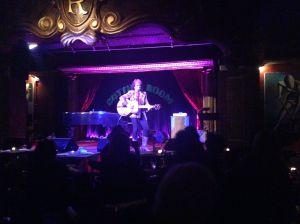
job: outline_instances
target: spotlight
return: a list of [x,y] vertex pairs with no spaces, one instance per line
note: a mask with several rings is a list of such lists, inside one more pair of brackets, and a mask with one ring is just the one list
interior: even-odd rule
[[162,154],[163,152],[162,148],[161,150],[160,148],[157,152],[158,154]]
[[225,150],[226,152],[230,152],[230,148],[226,147]]
[[35,49],[38,45],[37,43],[31,42],[32,43],[28,43],[28,47],[30,51],[31,50]]

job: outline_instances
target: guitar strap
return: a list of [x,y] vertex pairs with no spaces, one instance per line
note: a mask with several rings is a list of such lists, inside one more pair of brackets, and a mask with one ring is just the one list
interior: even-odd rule
[[141,96],[140,92],[141,91],[137,92],[136,99],[139,105],[141,104]]
[[[137,91],[137,99],[138,105],[142,105],[142,101],[143,101],[145,96],[144,96],[143,92],[139,91],[138,93]],[[146,120],[147,120],[147,118],[146,111],[144,110],[139,110],[138,114],[139,112],[141,117],[142,118]]]

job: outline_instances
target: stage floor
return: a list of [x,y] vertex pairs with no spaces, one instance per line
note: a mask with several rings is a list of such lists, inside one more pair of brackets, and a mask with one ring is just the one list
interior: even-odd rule
[[[69,151],[57,154],[58,159],[68,165],[69,169],[78,172],[87,172],[89,173],[94,172],[98,172],[98,169],[95,170],[91,164],[93,161],[98,162],[102,160],[100,155],[101,151],[99,153],[97,150],[99,139],[95,139],[91,140],[82,140],[75,142],[79,147],[77,151]],[[154,143],[156,144],[147,146],[153,150],[147,151],[140,150],[141,165],[145,171],[145,172],[150,173],[156,172],[160,168],[162,168],[166,166],[168,160],[172,157],[173,153],[165,151],[163,149],[164,144]]]
[[[80,151],[80,149],[85,150],[88,152],[95,153],[97,152],[97,148],[99,140],[95,139],[96,140],[80,140],[76,142]],[[147,154],[156,154],[158,150],[163,150],[164,146],[164,144],[162,143],[156,143],[154,144],[148,144],[148,148],[152,150],[148,151],[140,151],[141,156],[142,155]],[[154,149],[154,152],[153,150]]]

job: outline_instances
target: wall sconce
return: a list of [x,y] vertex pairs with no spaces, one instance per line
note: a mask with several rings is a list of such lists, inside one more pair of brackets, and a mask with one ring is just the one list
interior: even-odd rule
[[258,68],[260,72],[261,73],[265,71],[265,66],[261,66]]
[[32,50],[36,48],[37,46],[38,48],[38,44],[33,42],[29,43],[27,43],[29,51],[30,50]]

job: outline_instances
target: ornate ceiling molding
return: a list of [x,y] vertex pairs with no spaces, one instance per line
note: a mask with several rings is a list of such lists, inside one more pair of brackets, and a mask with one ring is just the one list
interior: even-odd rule
[[60,34],[61,43],[65,46],[71,46],[77,39],[87,45],[94,45],[97,40],[97,33],[106,34],[113,34],[121,32],[130,27],[144,20],[148,17],[142,14],[125,16],[120,14],[116,9],[107,4],[107,1],[99,0],[53,0],[51,9],[42,13],[43,15],[32,21],[25,24],[26,29],[41,38],[49,38],[57,34]]

